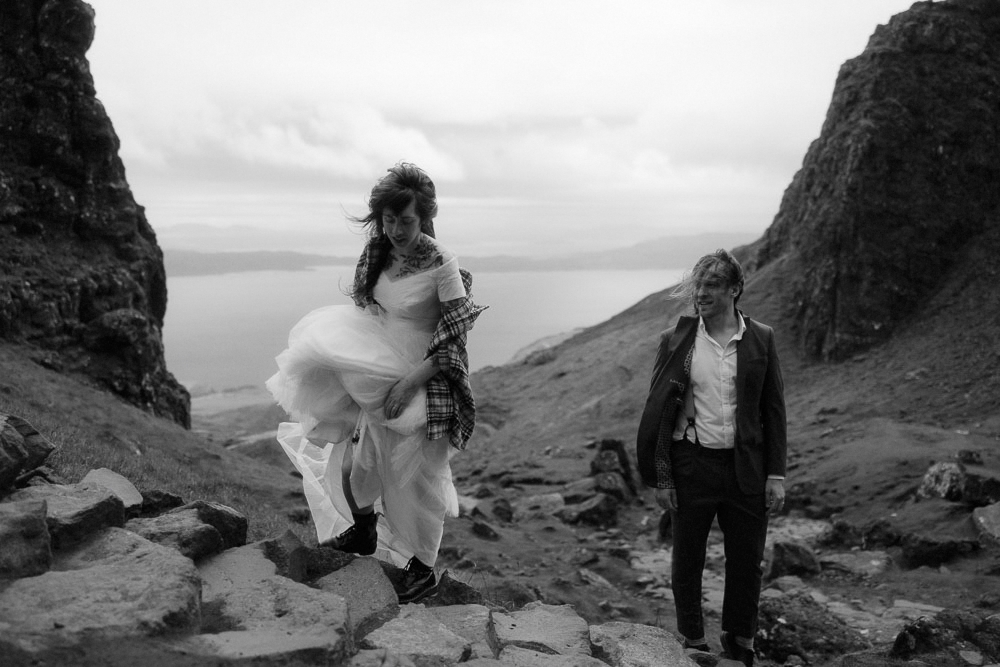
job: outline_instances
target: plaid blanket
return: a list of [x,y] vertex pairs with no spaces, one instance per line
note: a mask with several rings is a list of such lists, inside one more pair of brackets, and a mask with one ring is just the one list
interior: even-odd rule
[[[466,347],[468,331],[472,329],[477,318],[487,307],[474,304],[471,297],[472,276],[466,269],[459,269],[467,295],[456,308],[444,312],[433,335],[425,358],[435,357],[440,371],[427,382],[427,438],[432,441],[448,435],[451,445],[460,450],[464,449],[475,428],[476,406],[469,379],[469,365]],[[363,308],[376,302],[371,292],[389,249],[388,241],[381,242],[372,240],[367,243],[356,268],[353,298],[356,305]]]
[[486,307],[474,304],[471,297],[472,275],[464,269],[459,269],[467,295],[456,308],[444,312],[432,338],[425,358],[436,357],[440,371],[427,382],[427,438],[433,440],[449,435],[451,445],[460,450],[464,449],[474,430],[476,409],[469,378],[469,364],[466,348],[467,334]]

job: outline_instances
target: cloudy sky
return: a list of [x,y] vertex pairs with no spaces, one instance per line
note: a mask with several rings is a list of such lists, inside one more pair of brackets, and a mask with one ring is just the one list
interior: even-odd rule
[[388,166],[404,158],[425,168],[439,187],[438,237],[459,254],[553,255],[633,244],[667,235],[717,231],[764,232],[811,141],[818,136],[841,63],[861,53],[875,27],[910,6],[910,0],[617,0],[367,0],[361,3],[333,0],[87,0],[96,10],[96,39],[88,54],[98,94],[116,129],[131,186],[165,248],[284,249],[354,255],[362,243],[343,215],[363,213],[369,188]]

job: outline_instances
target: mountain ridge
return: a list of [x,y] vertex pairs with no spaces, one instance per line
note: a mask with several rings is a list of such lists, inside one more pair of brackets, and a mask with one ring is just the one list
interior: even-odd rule
[[[630,246],[605,250],[547,257],[535,257],[504,255],[459,257],[463,267],[473,272],[495,272],[581,270],[635,270],[681,268],[689,265],[701,254],[718,248],[747,243],[758,237],[749,233],[731,232],[665,236]],[[354,266],[357,257],[283,251],[255,251],[209,252],[167,248],[163,251],[167,274],[172,277],[207,275],[237,272],[267,270],[307,270],[316,266],[341,265]]]

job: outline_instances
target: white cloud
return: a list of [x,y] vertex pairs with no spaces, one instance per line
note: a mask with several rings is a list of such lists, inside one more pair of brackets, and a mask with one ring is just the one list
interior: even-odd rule
[[[909,0],[843,0],[837,3],[654,0],[614,3],[603,0],[450,0],[349,2],[249,0],[90,0],[97,13],[97,32],[90,58],[98,92],[120,136],[130,182],[156,229],[199,219],[227,225],[238,209],[265,227],[287,231],[318,218],[294,193],[354,205],[387,167],[403,157],[424,167],[470,222],[457,235],[482,247],[535,248],[551,245],[620,244],[626,239],[606,218],[626,209],[636,234],[649,236],[711,228],[765,228],[776,211],[783,191],[819,131],[840,64],[860,53],[876,25],[909,6]],[[222,194],[214,199],[200,196],[205,187]]]

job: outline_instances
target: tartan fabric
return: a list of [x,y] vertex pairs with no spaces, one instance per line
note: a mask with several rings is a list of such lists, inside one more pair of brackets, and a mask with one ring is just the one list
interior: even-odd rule
[[[485,307],[474,305],[471,296],[472,276],[466,269],[459,269],[466,294],[457,307],[443,313],[424,358],[435,357],[440,371],[428,381],[426,389],[427,435],[428,440],[436,440],[448,435],[451,445],[460,450],[464,449],[474,430],[476,409],[469,378],[469,363],[466,348],[467,334]],[[352,298],[357,306],[363,308],[375,303],[372,290],[389,251],[390,243],[385,236],[368,240],[357,264]]]
[[[676,485],[674,479],[670,454],[677,415],[677,410],[662,409],[656,445],[655,464],[658,488],[675,489]],[[690,382],[691,367],[694,351],[694,345],[692,344],[685,357],[683,364],[683,373],[685,380],[685,385],[678,388],[679,396],[685,396],[687,386]]]
[[474,304],[471,297],[472,275],[464,269],[459,269],[467,295],[457,307],[444,312],[434,333],[425,358],[436,357],[439,372],[427,382],[427,439],[434,440],[449,434],[450,444],[460,451],[464,449],[474,430],[476,409],[469,378],[469,364],[466,348],[467,334],[486,307]]
[[375,283],[387,257],[391,243],[385,235],[374,238],[369,238],[359,258],[356,269],[352,293],[352,297],[357,307],[364,308],[374,303],[373,290]]

